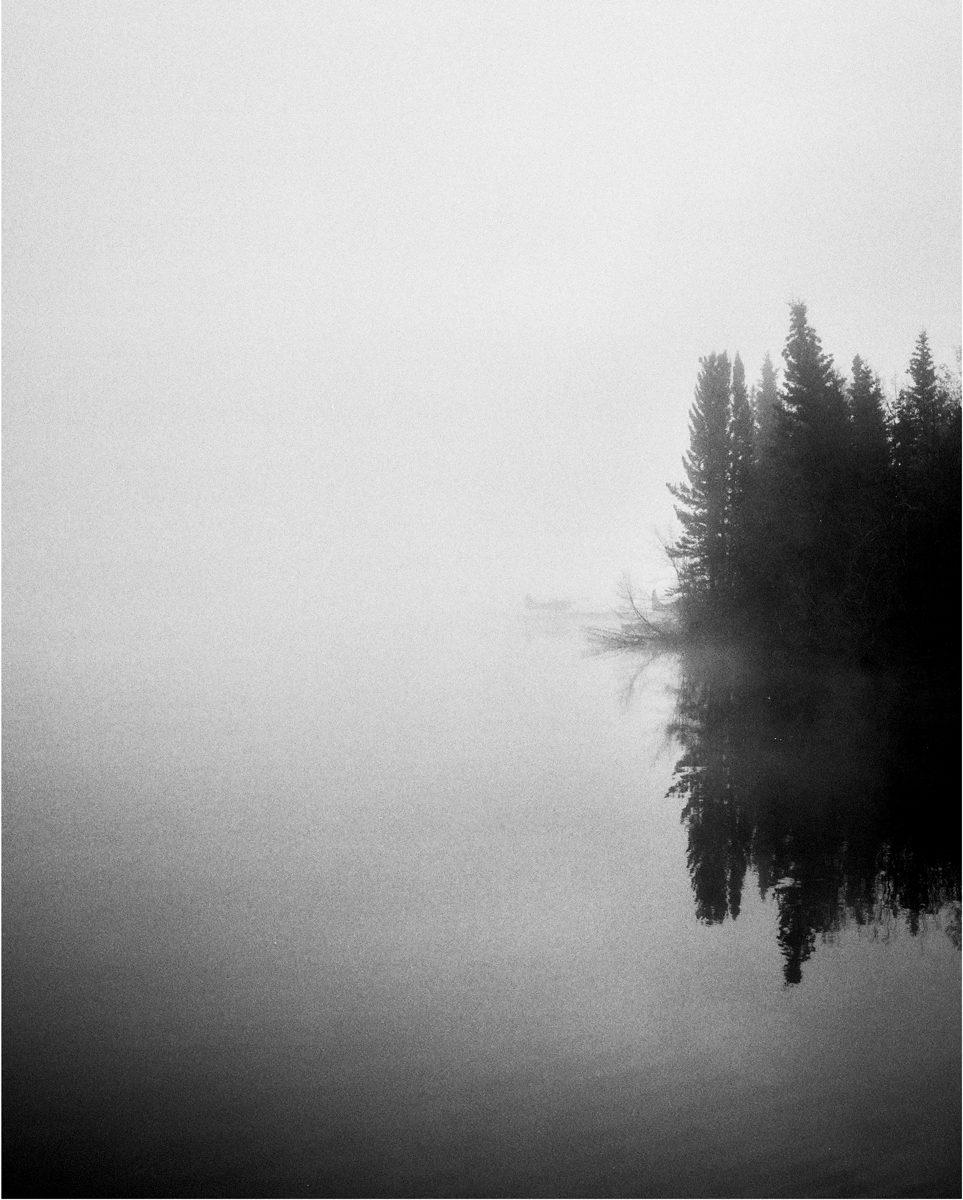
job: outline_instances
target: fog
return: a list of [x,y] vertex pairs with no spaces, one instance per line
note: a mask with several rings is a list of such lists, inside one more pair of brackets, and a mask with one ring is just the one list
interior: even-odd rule
[[[881,927],[852,922],[816,950],[798,990],[784,987],[777,908],[748,876],[740,921],[709,927],[695,919],[680,804],[668,794],[675,757],[664,730],[674,707],[672,656],[648,663],[626,712],[617,695],[640,664],[585,657],[580,637],[559,619],[460,616],[447,624],[322,629],[319,621],[260,642],[215,632],[209,617],[200,637],[79,639],[7,665],[5,716],[5,1189],[16,1195],[216,1196],[529,1195],[909,1194],[954,1194],[959,1103],[959,956],[947,936],[954,914],[930,914],[918,939],[889,911]],[[804,836],[789,852],[822,861]]]
[[132,637],[231,624],[248,633],[311,614],[517,605],[524,592],[609,600],[623,570],[647,587],[670,579],[659,545],[674,521],[665,482],[678,479],[698,356],[715,347],[741,351],[752,380],[767,349],[779,357],[790,298],[800,294],[841,368],[859,351],[891,385],[925,324],[938,360],[952,357],[960,321],[958,6],[878,3],[814,4],[790,12],[768,4],[258,4],[9,3],[5,8],[5,534],[7,638],[128,630]]
[[[772,714],[770,691],[683,675],[672,652],[630,662],[586,654],[585,613],[613,604],[624,571],[644,595],[673,581],[661,544],[677,536],[667,482],[679,480],[700,354],[741,351],[750,381],[785,341],[790,300],[800,297],[840,369],[861,353],[893,390],[925,325],[938,363],[960,342],[960,12],[956,3],[453,3],[51,2],[14,0],[4,6],[4,893],[6,1193],[24,1195],[540,1195],[891,1194],[958,1192],[960,875],[908,821],[872,824],[849,871],[850,829],[886,768],[873,755],[904,742],[906,775],[943,740],[922,709],[903,742],[872,729],[866,763],[823,796],[823,743]],[[853,763],[857,718],[832,708],[830,762]]]

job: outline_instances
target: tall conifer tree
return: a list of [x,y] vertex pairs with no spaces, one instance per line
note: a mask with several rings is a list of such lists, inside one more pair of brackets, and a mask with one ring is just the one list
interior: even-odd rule
[[841,380],[833,366],[832,359],[823,352],[819,337],[808,322],[805,303],[797,302],[791,306],[790,329],[783,355],[786,364],[782,392],[782,406],[787,418],[784,422],[783,436],[791,445],[799,467],[809,476],[817,476],[847,439],[845,435],[847,418]]
[[701,359],[694,401],[690,411],[690,448],[683,461],[688,483],[668,486],[677,501],[676,511],[684,532],[669,552],[677,564],[682,593],[692,613],[722,600],[727,576],[727,536],[730,464],[730,409],[731,367],[727,354],[712,353]]
[[925,602],[928,629],[937,636],[930,639],[934,646],[943,641],[946,650],[959,639],[960,418],[959,402],[937,374],[926,333],[920,332],[909,364],[910,386],[899,393],[893,425],[893,438],[899,523],[899,616],[904,632],[918,640],[919,612]]
[[730,458],[730,502],[735,509],[743,506],[747,500],[753,460],[754,442],[754,423],[745,378],[745,371],[740,355],[736,353],[732,369],[731,400]]
[[848,399],[851,417],[855,465],[858,485],[869,485],[884,477],[889,463],[889,454],[883,391],[879,380],[858,355],[852,361],[852,381],[848,390]]
[[731,415],[729,435],[729,479],[728,483],[729,527],[728,549],[729,559],[729,589],[734,600],[738,601],[744,597],[748,567],[749,524],[753,485],[755,427],[741,358],[737,352],[733,362],[731,394]]
[[896,407],[893,434],[897,466],[902,474],[912,476],[923,474],[932,468],[945,416],[944,393],[940,387],[927,336],[925,330],[919,334],[909,366],[911,385],[900,392]]
[[757,459],[763,457],[771,451],[779,406],[779,395],[777,373],[772,363],[771,356],[767,353],[762,365],[760,383],[754,390],[753,402],[756,431],[756,443]]
[[805,304],[798,302],[791,304],[789,333],[783,354],[785,369],[776,433],[777,468],[786,494],[782,538],[787,602],[795,611],[795,619],[809,639],[823,641],[841,631],[843,598],[850,558],[852,480],[848,414],[841,380],[808,320]]
[[857,628],[864,648],[878,640],[892,596],[893,537],[892,492],[890,477],[890,453],[882,387],[879,380],[857,355],[852,363],[852,378],[847,395],[851,425],[853,495],[850,510],[852,547],[847,597],[851,625]]

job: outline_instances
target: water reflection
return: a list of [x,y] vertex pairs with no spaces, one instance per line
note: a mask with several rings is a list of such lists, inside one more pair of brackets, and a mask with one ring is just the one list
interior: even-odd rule
[[778,939],[787,986],[799,983],[818,942],[831,940],[840,929],[852,923],[883,935],[901,916],[915,935],[934,917],[958,947],[960,942],[959,783],[957,755],[959,705],[955,680],[940,680],[929,671],[869,675],[823,664],[751,662],[731,652],[705,650],[683,654],[676,711],[670,730],[682,748],[669,794],[682,802],[681,816],[688,835],[688,862],[698,919],[709,925],[738,917],[747,880],[753,874],[761,895],[774,898],[778,909]]

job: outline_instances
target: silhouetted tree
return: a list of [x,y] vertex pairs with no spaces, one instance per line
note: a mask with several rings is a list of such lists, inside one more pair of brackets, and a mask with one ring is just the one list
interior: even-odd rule
[[959,639],[959,528],[960,520],[961,428],[959,394],[948,372],[941,379],[934,365],[925,330],[918,337],[909,366],[910,386],[902,390],[897,400],[893,423],[896,511],[894,546],[899,569],[897,580],[897,622],[903,636],[919,646],[921,633],[925,634],[927,652],[952,652]]
[[854,492],[850,509],[852,554],[846,599],[849,621],[866,649],[876,643],[885,623],[894,583],[892,546],[894,537],[893,509],[894,497],[890,471],[891,459],[882,387],[878,379],[857,355],[852,363],[852,378],[847,395],[850,414],[852,458],[852,481]]
[[850,519],[847,504],[852,495],[848,419],[842,381],[808,321],[805,304],[798,302],[791,305],[789,333],[783,355],[786,364],[777,419],[772,469],[777,473],[778,490],[769,490],[768,503],[779,505],[771,530],[778,541],[781,600],[794,624],[809,642],[835,640],[842,632],[842,602],[849,562]]
[[897,400],[893,433],[895,456],[898,469],[907,474],[925,473],[934,458],[939,438],[943,402],[926,330],[919,333],[909,365],[911,386],[901,391]]
[[858,485],[874,487],[887,476],[890,459],[882,385],[860,357],[855,356],[852,366],[852,380],[848,392],[854,450],[854,466]]
[[779,395],[777,373],[767,352],[762,366],[760,382],[754,390],[753,403],[756,432],[756,449],[758,458],[770,453],[772,449],[779,405]]
[[754,422],[741,358],[737,352],[733,363],[731,393],[731,415],[729,437],[729,476],[728,480],[729,536],[729,591],[731,600],[737,604],[745,601],[747,586],[747,563],[751,552],[749,543],[750,509],[753,498],[754,451]]
[[692,619],[713,604],[722,605],[727,581],[729,480],[730,464],[730,408],[731,368],[727,354],[712,353],[702,358],[693,404],[690,411],[690,447],[684,459],[684,467],[688,482],[668,487],[678,503],[675,510],[683,529],[682,535],[669,552],[677,564],[682,594]]

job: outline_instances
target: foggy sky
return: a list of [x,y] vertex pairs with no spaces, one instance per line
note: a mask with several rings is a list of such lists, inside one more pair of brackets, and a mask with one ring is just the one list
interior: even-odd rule
[[15,621],[59,620],[86,607],[113,621],[187,593],[213,615],[235,606],[495,600],[516,605],[525,592],[607,598],[624,569],[646,586],[669,578],[654,531],[674,532],[666,482],[678,480],[699,354],[740,349],[752,381],[767,349],[779,363],[791,298],[800,297],[840,369],[860,352],[891,387],[925,325],[938,360],[951,360],[960,337],[960,19],[958,3],[507,3],[29,2],[4,5],[5,556],[8,611]]

